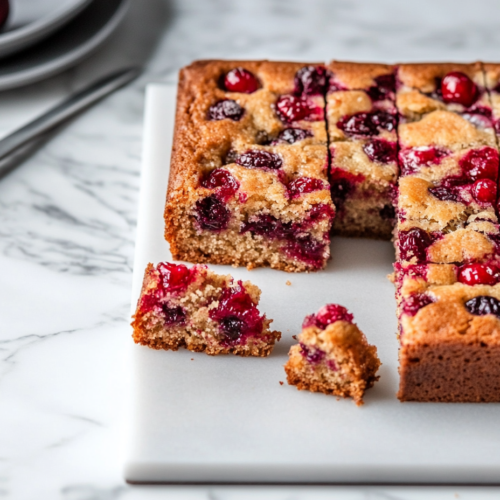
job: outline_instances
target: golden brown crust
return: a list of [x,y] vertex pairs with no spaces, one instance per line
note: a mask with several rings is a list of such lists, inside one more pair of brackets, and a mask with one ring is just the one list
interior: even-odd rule
[[449,73],[453,71],[459,71],[470,77],[477,85],[484,86],[484,82],[482,68],[482,64],[479,62],[467,64],[457,63],[421,63],[399,64],[397,73],[398,79],[401,84],[418,90],[424,93],[430,93],[436,91],[436,80],[441,79]]
[[341,85],[348,90],[368,90],[371,86],[376,85],[375,78],[380,76],[394,74],[396,66],[384,64],[337,61],[333,60],[328,64],[328,68],[333,74],[333,81]]

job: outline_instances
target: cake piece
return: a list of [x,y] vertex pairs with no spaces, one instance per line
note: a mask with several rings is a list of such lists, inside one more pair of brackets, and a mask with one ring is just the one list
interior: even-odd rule
[[401,401],[444,402],[500,402],[500,285],[468,285],[458,282],[452,285],[429,286],[424,294],[410,296],[401,307],[400,326],[400,349],[399,353],[400,367],[400,384],[398,397]]
[[488,92],[491,104],[492,114],[492,119],[493,127],[497,136],[497,143],[500,136],[500,64],[496,63],[483,63],[483,67],[485,75],[485,85]]
[[232,353],[243,356],[268,356],[274,345],[281,337],[281,332],[270,330],[269,326],[272,321],[261,314],[257,308],[260,296],[260,289],[248,281],[236,281],[229,275],[218,275],[209,270],[207,266],[197,265],[189,268],[184,265],[165,262],[157,265],[149,264],[146,269],[141,293],[132,325],[134,330],[133,337],[135,342],[155,349],[178,350],[181,346],[193,351],[203,351],[211,355]]
[[326,70],[323,66],[295,63],[224,61],[199,61],[181,70],[180,75],[173,151],[165,214],[165,235],[174,258],[197,263],[215,263],[249,267],[267,266],[287,271],[312,271],[324,268],[330,256],[329,233],[334,213],[327,176],[327,139],[324,115],[324,94],[327,82]]
[[398,126],[400,175],[396,210],[398,218],[395,243],[398,260],[416,264],[428,262],[438,263],[469,262],[490,258],[495,251],[498,234],[498,222],[496,210],[499,158],[491,118],[491,107],[488,95],[484,90],[484,79],[480,64],[464,65],[434,64],[399,65],[398,72],[397,105],[401,120]]
[[377,348],[368,344],[365,336],[353,322],[353,315],[342,306],[334,304],[329,304],[320,309],[318,313],[306,317],[303,324],[303,330],[298,336],[299,344],[291,347],[289,354],[289,359],[285,366],[288,384],[297,386],[298,390],[306,390],[344,397],[352,397],[358,406],[363,404],[362,398],[366,390],[370,388],[379,378],[376,373],[381,364],[377,356]]
[[390,239],[395,216],[393,205],[398,172],[397,161],[397,137],[396,133],[397,115],[395,104],[395,67],[388,65],[355,63],[332,61],[327,68],[331,72],[329,89],[327,95],[327,114],[330,143],[330,177],[332,198],[337,210],[333,226],[333,234]]

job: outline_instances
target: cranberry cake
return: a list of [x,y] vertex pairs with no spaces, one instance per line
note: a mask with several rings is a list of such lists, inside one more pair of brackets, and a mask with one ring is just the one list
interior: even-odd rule
[[325,66],[294,63],[262,62],[198,61],[180,71],[174,142],[165,214],[166,234],[174,259],[200,263],[228,264],[252,268],[263,266],[289,271],[314,271],[324,268],[330,256],[329,233],[334,213],[327,176],[327,137],[324,113],[327,72]]
[[281,337],[280,332],[270,330],[269,326],[272,321],[261,314],[257,308],[261,292],[258,287],[248,282],[236,281],[230,276],[217,275],[203,265],[196,265],[190,268],[184,265],[165,262],[156,266],[149,264],[145,272],[142,290],[132,325],[134,330],[133,337],[135,342],[155,349],[178,350],[181,346],[193,351],[203,351],[211,355],[232,353],[243,356],[268,356],[274,345]]
[[306,317],[303,324],[303,331],[298,335],[299,344],[292,346],[289,353],[289,359],[285,366],[288,384],[296,386],[300,390],[306,390],[344,397],[352,397],[358,406],[363,404],[362,398],[366,390],[370,388],[379,378],[376,373],[381,364],[377,356],[377,348],[368,344],[365,336],[353,322],[353,316],[345,307],[334,304],[329,304],[320,309],[317,313]]
[[370,64],[337,62],[329,63],[330,79],[327,96],[327,119],[330,142],[330,177],[332,198],[336,208],[336,215],[333,225],[333,234],[390,239],[394,223],[394,196],[398,173],[397,160],[397,112],[395,104],[396,83],[395,78],[395,67],[381,64]]

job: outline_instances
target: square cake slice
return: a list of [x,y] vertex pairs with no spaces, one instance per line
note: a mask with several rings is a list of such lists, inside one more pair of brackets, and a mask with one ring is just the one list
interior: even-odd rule
[[328,163],[326,128],[324,114],[327,75],[325,66],[275,62],[197,61],[180,72],[174,143],[165,215],[165,235],[175,259],[199,263],[229,264],[251,268],[263,266],[294,272],[319,270],[325,267],[330,256],[329,233],[335,211],[330,194],[327,173]]
[[298,336],[299,344],[291,347],[289,354],[289,359],[285,366],[288,384],[297,386],[298,390],[306,390],[344,397],[352,397],[358,406],[363,404],[363,395],[379,378],[376,373],[381,364],[377,356],[377,348],[368,344],[365,336],[353,322],[353,316],[342,305],[330,304],[320,309],[318,313],[307,317],[304,321],[302,332]]
[[451,285],[430,285],[426,291],[404,298],[401,308],[400,321],[400,340],[399,361],[400,384],[398,398],[402,401],[441,402],[500,402],[500,285],[468,285],[458,282]]
[[272,321],[258,311],[258,306],[261,290],[248,281],[236,281],[229,275],[218,275],[211,271],[205,265],[196,265],[190,268],[184,265],[165,262],[157,265],[149,264],[146,270],[141,293],[133,320],[133,338],[136,343],[156,349],[175,350],[184,347],[192,351],[203,351],[211,355],[232,353],[243,356],[268,356],[274,345],[281,337],[281,332],[270,330],[269,326]]
[[395,220],[393,205],[398,172],[397,161],[397,137],[396,133],[397,115],[395,104],[395,68],[390,65],[354,63],[333,61],[329,64],[330,82],[327,98],[328,133],[330,138],[330,178],[332,198],[337,210],[332,232],[339,235],[390,239]]

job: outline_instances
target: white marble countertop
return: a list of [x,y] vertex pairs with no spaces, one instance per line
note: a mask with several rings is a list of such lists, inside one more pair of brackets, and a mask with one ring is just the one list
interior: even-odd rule
[[0,183],[0,498],[33,499],[96,500],[158,498],[193,499],[263,498],[268,499],[487,499],[500,497],[500,489],[454,487],[428,488],[390,487],[262,487],[132,487],[123,483],[121,460],[124,383],[124,336],[129,335],[128,318],[140,163],[144,86],[151,81],[173,82],[178,68],[197,58],[258,58],[312,60],[345,59],[384,61],[500,59],[500,1],[482,0],[466,3],[449,0],[422,0],[410,3],[393,0],[176,0],[137,0],[125,22],[105,48],[77,68],[42,83],[0,95],[0,135],[4,135],[98,75],[125,64],[141,62],[147,67],[144,76],[70,123]]

